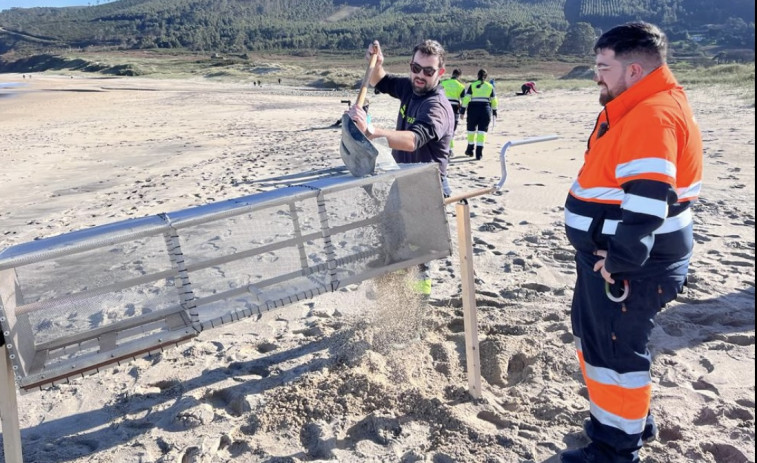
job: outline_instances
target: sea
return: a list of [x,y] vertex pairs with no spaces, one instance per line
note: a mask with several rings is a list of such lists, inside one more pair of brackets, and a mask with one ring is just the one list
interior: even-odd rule
[[0,98],[12,96],[17,93],[16,90],[18,88],[26,85],[25,83],[19,82],[0,82]]

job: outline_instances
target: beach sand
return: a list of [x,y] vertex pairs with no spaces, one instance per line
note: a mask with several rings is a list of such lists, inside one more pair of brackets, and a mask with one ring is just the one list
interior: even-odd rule
[[[269,462],[329,461],[352,462],[553,462],[558,451],[587,444],[580,428],[589,408],[571,337],[569,312],[575,268],[573,252],[562,230],[564,198],[581,164],[586,141],[599,110],[597,89],[549,90],[528,97],[511,97],[521,82],[498,82],[501,109],[480,163],[463,156],[465,127],[458,127],[449,180],[456,194],[493,185],[499,181],[498,151],[508,141],[555,133],[559,140],[513,147],[508,153],[508,178],[502,191],[470,200],[484,398],[472,401],[467,388],[460,278],[454,208],[448,207],[453,256],[433,263],[433,294],[429,306],[412,305],[397,294],[368,297],[371,282],[269,312],[259,320],[247,320],[206,331],[187,344],[45,390],[18,396],[23,446],[26,462]],[[277,188],[274,177],[340,166],[340,130],[332,127],[356,93],[188,80],[76,77],[36,74],[32,80],[5,73],[0,81],[25,84],[0,100],[0,248],[120,220],[173,211]],[[688,91],[704,138],[704,187],[695,212],[695,249],[687,292],[658,315],[650,346],[653,357],[653,409],[661,435],[641,451],[645,463],[690,462],[740,463],[755,461],[755,109],[730,88],[701,88]],[[399,103],[386,95],[370,95],[373,124],[393,128]],[[422,339],[408,328],[407,317],[423,320]]]

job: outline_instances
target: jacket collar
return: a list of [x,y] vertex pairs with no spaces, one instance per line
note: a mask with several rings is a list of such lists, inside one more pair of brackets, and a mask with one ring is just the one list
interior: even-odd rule
[[638,104],[653,95],[660,92],[680,87],[678,83],[667,65],[662,65],[625,91],[606,105],[605,110],[610,123],[616,122]]

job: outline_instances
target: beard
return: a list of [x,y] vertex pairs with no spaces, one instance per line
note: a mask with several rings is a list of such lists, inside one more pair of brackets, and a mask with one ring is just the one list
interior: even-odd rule
[[424,81],[423,85],[418,83],[423,79],[412,78],[412,88],[415,95],[421,96],[429,93],[432,89],[436,87],[436,81]]
[[606,106],[610,102],[612,101],[626,90],[629,89],[625,82],[618,82],[615,89],[611,90],[604,82],[597,83],[604,91],[600,91],[599,101],[602,106]]

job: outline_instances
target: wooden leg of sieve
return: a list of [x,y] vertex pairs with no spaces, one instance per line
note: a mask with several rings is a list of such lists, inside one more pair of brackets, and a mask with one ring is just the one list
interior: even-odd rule
[[0,354],[0,420],[2,424],[3,450],[6,463],[23,463],[19,420],[18,415],[16,388],[13,372],[7,350],[4,344],[0,346],[1,351]]
[[469,392],[473,398],[478,399],[482,397],[481,382],[479,345],[477,325],[477,312],[475,295],[472,240],[470,218],[470,208],[466,201],[461,201],[456,206],[459,251],[462,283],[462,300],[463,304],[467,368]]

